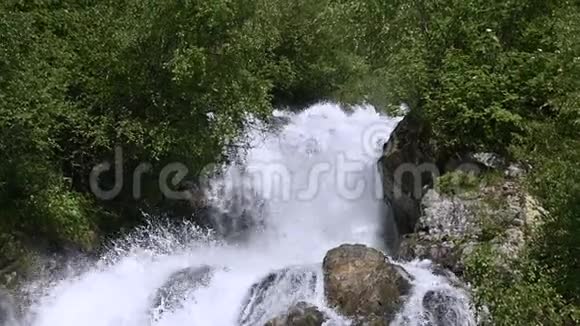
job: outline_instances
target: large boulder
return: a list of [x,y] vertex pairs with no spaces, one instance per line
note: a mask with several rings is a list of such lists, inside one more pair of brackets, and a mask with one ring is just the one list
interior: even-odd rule
[[271,272],[252,286],[242,307],[239,319],[239,324],[243,326],[258,325],[264,324],[273,318],[282,315],[287,312],[289,308],[295,306],[298,302],[311,300],[315,296],[319,275],[318,266],[295,266]]
[[157,291],[154,298],[151,313],[154,320],[159,319],[164,313],[174,311],[182,307],[183,302],[188,299],[191,293],[198,288],[208,286],[212,276],[213,268],[209,266],[196,266],[181,269],[173,273],[161,287]]
[[396,314],[400,310],[411,287],[409,282],[410,277],[401,267],[387,262],[385,257],[380,251],[361,245],[342,245],[331,250],[326,255],[323,262],[324,289],[327,300],[330,305],[346,316],[360,322],[367,324],[372,321],[374,325],[386,325]]
[[266,323],[265,326],[321,326],[328,318],[316,307],[312,305],[305,302],[300,302],[290,308],[287,313],[283,315],[273,319]]
[[427,140],[425,127],[420,119],[412,115],[407,115],[396,127],[383,148],[383,155],[377,164],[381,175],[384,199],[391,208],[394,219],[400,234],[405,234],[413,232],[415,224],[420,215],[420,203],[423,187],[432,185],[433,179],[430,173],[421,173],[420,169],[423,164],[436,164],[433,146]]

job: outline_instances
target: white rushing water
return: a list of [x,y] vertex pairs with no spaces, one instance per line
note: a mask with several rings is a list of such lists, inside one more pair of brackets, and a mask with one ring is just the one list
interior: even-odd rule
[[[31,308],[25,324],[33,326],[201,326],[262,325],[297,301],[307,301],[318,306],[332,317],[327,325],[345,325],[349,323],[325,306],[321,280],[321,261],[328,250],[342,243],[362,243],[385,251],[386,238],[394,235],[395,229],[388,224],[378,181],[376,162],[381,154],[382,145],[399,120],[381,116],[371,107],[358,107],[347,114],[336,104],[317,104],[300,113],[275,113],[285,123],[274,130],[265,130],[265,124],[255,122],[248,135],[251,146],[239,165],[230,166],[221,177],[212,180],[210,194],[213,202],[223,214],[214,216],[216,235],[188,224],[178,227],[166,227],[155,223],[118,242],[98,264],[84,269],[43,288],[43,294]],[[423,314],[422,301],[426,291],[437,289],[456,295],[459,325],[471,325],[472,317],[467,309],[467,298],[448,284],[444,278],[433,275],[423,262],[404,265],[414,277],[414,289],[403,312],[395,322],[399,324],[420,325]],[[204,277],[171,302],[164,297],[158,301],[158,291],[174,273],[185,268],[190,268]]]

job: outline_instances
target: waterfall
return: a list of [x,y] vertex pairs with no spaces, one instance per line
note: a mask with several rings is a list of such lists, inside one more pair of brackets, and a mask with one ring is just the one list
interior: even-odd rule
[[[273,114],[283,123],[273,129],[258,121],[249,122],[247,137],[250,147],[239,159],[209,180],[207,194],[217,212],[211,219],[213,230],[208,231],[188,223],[175,227],[153,222],[116,243],[98,262],[82,268],[72,269],[72,273],[41,287],[34,303],[28,310],[25,324],[32,326],[173,326],[190,325],[195,326],[262,325],[297,301],[306,301],[317,306],[331,317],[327,325],[349,325],[348,321],[326,306],[322,289],[321,262],[327,250],[344,243],[362,243],[388,252],[385,239],[395,232],[385,214],[376,162],[381,154],[382,144],[400,120],[381,115],[371,106],[356,107],[347,112],[335,104],[322,102],[299,113],[277,111]],[[426,315],[424,300],[428,292],[436,311],[437,298],[455,300],[457,325],[473,325],[468,299],[442,277],[434,275],[426,265],[416,262],[403,264],[413,276],[414,291],[395,323],[402,325],[436,325],[437,318],[453,318]]]

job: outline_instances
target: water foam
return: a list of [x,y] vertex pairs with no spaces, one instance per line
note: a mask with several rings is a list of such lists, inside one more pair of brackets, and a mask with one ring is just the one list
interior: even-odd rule
[[[144,326],[172,326],[183,325],[216,326],[239,325],[246,304],[257,298],[251,294],[252,287],[270,273],[293,266],[310,266],[302,273],[315,273],[316,286],[311,287],[312,277],[280,277],[280,285],[266,290],[267,299],[259,300],[259,316],[249,317],[247,325],[259,325],[288,307],[291,301],[304,300],[315,304],[332,316],[329,324],[344,325],[349,323],[325,306],[320,276],[322,259],[328,249],[343,243],[363,243],[386,251],[384,236],[393,229],[386,220],[376,165],[382,145],[399,120],[380,115],[371,106],[360,106],[347,113],[336,104],[324,103],[315,105],[300,113],[275,112],[276,116],[289,122],[276,130],[265,128],[261,122],[255,122],[247,133],[251,147],[238,165],[234,164],[212,181],[208,193],[213,203],[224,213],[213,220],[217,236],[188,224],[172,229],[153,224],[118,242],[100,262],[75,276],[67,277],[46,288],[30,311],[27,322],[32,326]],[[209,285],[195,289],[178,310],[168,313],[152,321],[149,312],[153,295],[173,273],[183,268],[203,265],[215,266]],[[425,268],[409,265],[409,270],[415,277],[415,291],[403,313],[408,317],[398,322],[420,326],[421,298],[427,290],[436,287],[449,287],[443,279],[436,277]],[[247,233],[233,241],[220,241],[221,237],[233,233]],[[361,189],[356,187],[357,182],[365,186]]]

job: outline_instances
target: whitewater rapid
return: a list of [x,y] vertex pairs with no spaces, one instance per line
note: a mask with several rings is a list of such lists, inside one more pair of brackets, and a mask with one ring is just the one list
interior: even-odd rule
[[[220,214],[213,217],[213,230],[202,229],[190,223],[174,226],[156,222],[153,216],[151,224],[116,242],[98,262],[69,269],[70,274],[36,287],[37,297],[26,315],[25,326],[227,326],[240,325],[240,316],[245,314],[245,324],[259,326],[281,313],[297,300],[309,301],[332,317],[326,325],[349,325],[347,321],[325,305],[320,274],[322,260],[327,250],[344,243],[363,243],[387,252],[385,239],[396,235],[396,231],[386,218],[388,209],[383,202],[376,163],[382,152],[382,145],[400,120],[379,114],[372,106],[362,106],[346,111],[336,104],[322,102],[299,113],[276,111],[275,116],[281,122],[275,129],[259,121],[249,123],[246,138],[250,148],[237,161],[209,181],[207,195]],[[174,272],[193,266],[211,266],[213,271],[208,284],[194,289],[181,303],[180,308],[151,317],[152,297]],[[428,263],[415,262],[404,265],[415,278],[413,293],[396,324],[420,325],[422,295],[429,289],[440,288],[457,292],[445,279],[431,273]],[[242,311],[246,302],[253,299],[249,289],[268,274],[289,267],[289,272],[280,276],[275,287],[267,290],[256,309],[249,312]]]

